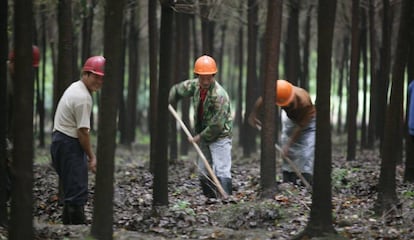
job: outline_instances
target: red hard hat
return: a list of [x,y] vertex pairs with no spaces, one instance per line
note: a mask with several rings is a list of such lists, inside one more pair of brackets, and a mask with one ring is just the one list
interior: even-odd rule
[[104,72],[105,58],[102,56],[94,56],[87,59],[83,67],[82,71],[86,72],[90,72],[97,75],[102,76],[104,76]]
[[[37,67],[39,66],[40,56],[40,52],[38,47],[34,45],[32,45],[32,65],[33,67]],[[15,55],[14,50],[11,50],[8,57],[9,61],[13,62],[15,57]]]
[[196,60],[194,67],[194,73],[201,75],[208,75],[217,73],[217,68],[215,60],[211,57],[206,55],[203,55]]

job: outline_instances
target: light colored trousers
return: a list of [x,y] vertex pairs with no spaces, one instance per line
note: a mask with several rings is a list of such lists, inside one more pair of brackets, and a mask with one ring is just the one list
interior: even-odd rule
[[[200,144],[200,147],[215,175],[219,178],[231,178],[231,170],[232,158],[231,154],[232,144],[232,140],[229,136],[225,138],[221,138],[214,142],[206,144],[203,140]],[[201,175],[209,176],[208,172],[203,160],[199,156],[198,160],[198,164],[199,170]]]
[[[313,175],[314,157],[315,141],[316,121],[315,117],[311,119],[311,120],[307,127],[302,129],[300,135],[296,141],[292,144],[288,151],[288,156],[295,164],[302,173],[308,173]],[[296,124],[286,117],[283,120],[281,140],[282,148],[288,142],[290,138],[292,133],[297,126]],[[282,171],[294,172],[293,171],[285,160],[282,166]]]

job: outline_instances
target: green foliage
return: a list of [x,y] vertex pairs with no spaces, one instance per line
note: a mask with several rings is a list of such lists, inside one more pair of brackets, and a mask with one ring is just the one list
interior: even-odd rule
[[352,179],[353,179],[352,175],[360,170],[359,169],[359,168],[344,169],[334,168],[332,172],[332,186],[335,188],[349,188],[351,187],[353,183]]
[[414,191],[406,190],[407,191],[403,191],[402,194],[403,197],[409,199],[414,199]]
[[182,201],[179,201],[175,204],[173,205],[172,210],[177,211],[183,211],[187,214],[193,216],[195,216],[195,212],[191,207],[189,202],[185,200],[180,200]]

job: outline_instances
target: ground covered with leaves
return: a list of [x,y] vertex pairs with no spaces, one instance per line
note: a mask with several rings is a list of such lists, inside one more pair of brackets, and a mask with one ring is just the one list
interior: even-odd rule
[[[170,164],[168,180],[169,184],[169,207],[152,209],[152,176],[148,170],[148,149],[138,146],[131,149],[119,147],[117,151],[114,190],[114,239],[258,239],[290,239],[302,231],[307,223],[312,201],[311,193],[303,187],[281,182],[279,171],[277,191],[271,199],[264,200],[259,197],[259,179],[260,171],[259,154],[255,154],[248,158],[244,158],[238,154],[243,151],[234,151],[232,172],[234,189],[232,197],[226,200],[208,200],[202,195],[194,163],[195,153],[190,153],[188,157],[180,157],[178,161]],[[346,162],[343,148],[335,147],[333,153],[332,194],[334,227],[340,236],[347,239],[414,239],[414,185],[402,182],[403,168],[397,166],[397,194],[400,202],[392,213],[379,216],[374,214],[375,201],[377,197],[376,187],[378,180],[381,160],[376,152],[372,151],[359,152],[357,161]],[[35,178],[34,187],[34,222],[36,239],[84,239],[88,237],[92,220],[94,184],[94,176],[90,174],[90,198],[85,210],[88,224],[84,226],[62,226],[60,217],[62,209],[57,197],[57,176],[49,163],[48,150],[37,150],[37,162],[34,171]],[[0,228],[0,239],[7,239],[7,231]]]

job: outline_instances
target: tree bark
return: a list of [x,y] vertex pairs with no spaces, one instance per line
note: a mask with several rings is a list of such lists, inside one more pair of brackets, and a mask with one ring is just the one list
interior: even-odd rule
[[25,56],[32,56],[33,18],[33,4],[31,0],[18,0],[14,2],[14,34],[15,70],[13,82],[19,87],[14,88],[13,109],[19,110],[14,112],[13,139],[12,166],[11,170],[12,176],[12,191],[9,235],[9,239],[33,239],[34,235],[33,224],[33,157],[34,159],[33,135],[34,77],[34,73],[32,65],[32,58]]
[[264,79],[264,92],[263,96],[264,102],[263,107],[264,111],[263,128],[261,132],[261,166],[260,170],[261,195],[264,198],[272,198],[276,190],[276,178],[275,145],[275,129],[276,109],[275,104],[276,82],[278,78],[278,68],[280,49],[281,28],[282,14],[282,0],[268,0],[268,6],[265,39],[265,50],[266,48]]
[[119,93],[120,83],[120,77],[122,74],[122,47],[122,29],[123,15],[125,0],[112,1],[108,0],[105,7],[104,34],[104,55],[106,59],[105,68],[105,79],[102,90],[99,112],[97,160],[96,185],[95,189],[93,213],[93,220],[91,228],[91,235],[98,239],[113,239],[113,210],[114,178],[114,166],[116,143],[116,134],[117,126],[116,124],[119,100],[119,96],[113,93]]

